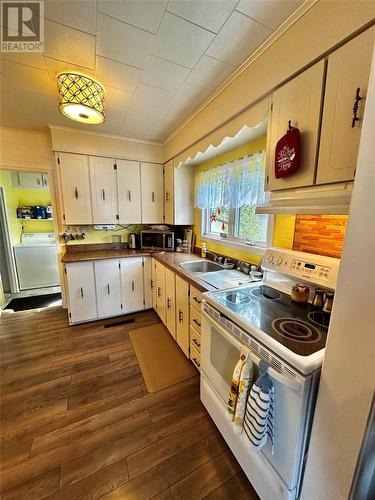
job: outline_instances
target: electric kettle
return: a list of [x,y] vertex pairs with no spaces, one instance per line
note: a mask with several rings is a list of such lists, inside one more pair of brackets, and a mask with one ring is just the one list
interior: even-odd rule
[[130,249],[136,249],[136,235],[135,233],[131,233],[129,234],[128,245]]

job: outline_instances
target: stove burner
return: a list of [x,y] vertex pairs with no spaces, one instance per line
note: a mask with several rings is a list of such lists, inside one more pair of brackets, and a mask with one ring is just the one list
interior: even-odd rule
[[276,300],[281,298],[281,294],[275,290],[267,286],[263,285],[260,286],[252,289],[250,292],[255,298],[260,299],[272,300]]
[[312,323],[325,328],[328,328],[330,320],[330,314],[328,314],[322,311],[310,311],[312,312],[308,313],[308,317]]
[[242,304],[249,303],[251,299],[250,298],[250,297],[243,293],[239,292],[234,292],[229,294],[225,297],[228,302],[235,304]]
[[322,336],[319,330],[314,326],[302,320],[293,318],[278,318],[272,321],[272,325],[273,329],[278,333],[294,341],[299,342],[317,342],[321,340]]

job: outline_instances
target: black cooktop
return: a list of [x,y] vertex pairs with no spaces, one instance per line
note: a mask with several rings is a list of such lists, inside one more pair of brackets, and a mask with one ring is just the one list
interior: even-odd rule
[[244,322],[255,327],[270,336],[295,353],[302,356],[309,356],[325,347],[329,321],[329,315],[321,311],[315,310],[310,303],[297,303],[292,301],[289,295],[266,285],[257,285],[253,284],[243,288],[212,293],[212,298],[236,315]]

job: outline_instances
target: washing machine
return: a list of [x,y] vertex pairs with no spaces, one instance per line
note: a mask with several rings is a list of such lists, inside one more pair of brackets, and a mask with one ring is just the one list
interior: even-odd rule
[[23,290],[53,286],[59,285],[59,278],[57,256],[54,233],[23,233],[21,243],[14,246],[14,251],[17,271],[20,289]]

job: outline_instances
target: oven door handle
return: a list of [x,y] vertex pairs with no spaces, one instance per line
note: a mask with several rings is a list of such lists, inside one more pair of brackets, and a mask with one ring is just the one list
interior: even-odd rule
[[[278,372],[278,371],[271,366],[270,365],[267,371],[271,378],[277,381],[283,385],[297,392],[297,393],[301,393],[303,388],[303,379],[295,380]],[[202,308],[202,312],[203,316],[209,320],[222,335],[226,336],[230,336],[232,341],[234,340],[237,347],[241,348],[246,343],[242,343],[229,332],[219,323]],[[250,346],[248,346],[250,353],[250,357],[254,363],[258,365],[262,359],[255,354],[252,350]],[[202,336],[204,339],[204,329],[203,327]]]

